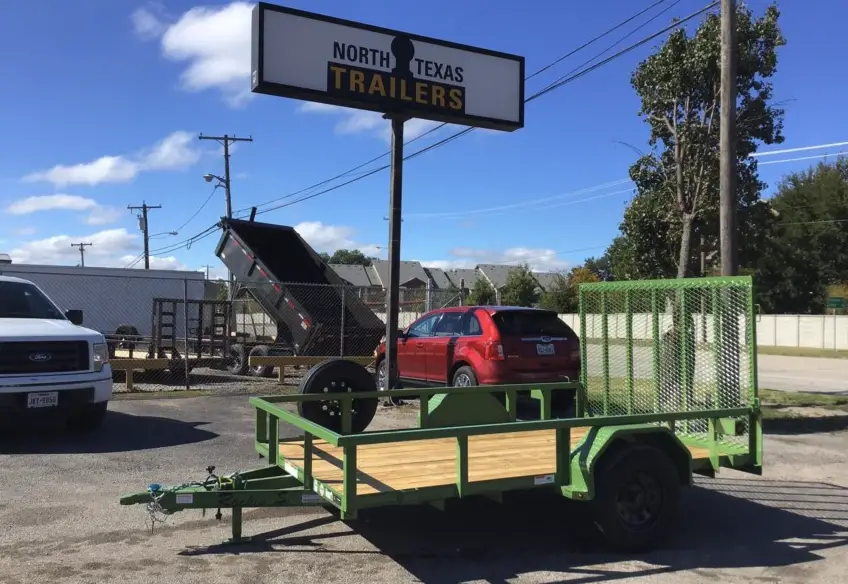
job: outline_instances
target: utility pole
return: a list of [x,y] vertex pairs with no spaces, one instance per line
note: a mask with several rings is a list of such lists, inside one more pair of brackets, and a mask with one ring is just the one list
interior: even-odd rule
[[209,280],[210,276],[210,270],[212,267],[212,266],[207,264],[200,267],[205,268],[206,280]]
[[[201,133],[198,138],[200,140],[213,140],[223,145],[224,151],[224,162],[225,164],[223,181],[225,189],[226,205],[226,216],[229,220],[232,216],[231,181],[229,164],[230,154],[229,149],[230,143],[245,142],[252,142],[252,136],[245,138],[240,138],[233,135],[224,134],[223,136],[206,136]],[[228,268],[228,291],[229,300],[232,300],[235,294],[235,285],[232,273]],[[220,178],[213,175],[206,175],[208,182],[213,178]]]
[[737,256],[736,211],[737,206],[735,189],[736,177],[736,58],[737,54],[736,37],[736,0],[721,0],[721,62],[720,163],[720,241],[721,270],[722,276],[732,276],[738,273]]
[[85,263],[84,258],[85,248],[94,245],[91,243],[71,243],[70,246],[78,248],[80,253],[81,261],[81,267],[85,267]]
[[140,217],[141,229],[143,233],[144,247],[144,262],[146,271],[150,269],[149,244],[148,210],[161,209],[161,205],[150,206],[143,202],[142,206],[128,206],[129,211],[140,210],[142,213]]
[[242,138],[236,137],[235,135],[231,136],[226,134],[222,136],[206,136],[200,133],[199,140],[213,140],[218,142],[223,145],[224,151],[224,160],[225,164],[223,181],[225,189],[226,203],[226,214],[227,218],[232,218],[231,190],[230,169],[229,160],[230,158],[229,147],[231,143],[242,142],[253,142],[252,137]]

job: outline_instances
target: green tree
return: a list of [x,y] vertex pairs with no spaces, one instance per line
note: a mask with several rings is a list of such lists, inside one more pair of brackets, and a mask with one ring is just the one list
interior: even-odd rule
[[606,253],[599,257],[589,257],[584,262],[583,267],[591,271],[597,276],[599,281],[610,281],[615,279],[610,258]]
[[[639,64],[630,81],[641,102],[640,114],[649,126],[651,151],[641,156],[630,168],[630,176],[636,185],[637,193],[626,211],[620,230],[639,262],[630,266],[638,277],[686,277],[695,271],[698,260],[695,242],[702,238],[710,249],[718,249],[720,77],[720,20],[718,14],[709,14],[691,37],[682,29],[675,30],[659,49]],[[786,43],[778,26],[779,10],[771,5],[759,19],[749,9],[740,5],[736,18],[738,46],[736,81],[738,104],[736,112],[737,216],[741,247],[740,260],[744,265],[750,262],[765,235],[758,226],[765,210],[759,203],[759,193],[766,186],[758,179],[756,159],[751,157],[759,144],[781,144],[783,111],[772,102],[772,78],[776,71],[777,50]]]
[[509,271],[506,284],[502,290],[501,297],[501,304],[511,306],[522,306],[529,307],[535,305],[539,298],[538,284],[530,269],[529,265],[524,264]]
[[335,251],[332,255],[323,252],[319,254],[326,263],[346,265],[355,265],[370,266],[373,260],[359,250],[340,249]]
[[496,303],[496,291],[489,281],[483,277],[478,277],[475,281],[465,302],[469,305],[476,305],[481,306],[488,305],[492,305]]
[[576,312],[576,298],[567,277],[563,274],[559,273],[554,276],[553,281],[539,299],[539,304],[540,308],[556,311],[559,314]]

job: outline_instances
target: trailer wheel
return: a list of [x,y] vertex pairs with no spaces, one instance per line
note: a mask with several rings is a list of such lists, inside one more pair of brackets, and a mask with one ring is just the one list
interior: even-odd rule
[[[260,365],[256,366],[249,366],[249,374],[255,377],[261,377],[265,378],[272,377],[274,373],[274,366],[268,365]],[[251,349],[249,355],[250,357],[257,356],[268,356],[270,353],[270,348],[265,345],[257,345]]]
[[673,462],[665,452],[655,447],[636,444],[606,454],[596,468],[596,486],[593,504],[596,525],[612,547],[623,552],[644,552],[655,548],[663,542],[669,534],[676,520],[680,496],[679,476]]
[[[187,376],[186,363],[182,358],[170,361],[168,371],[170,380],[174,383],[181,383],[185,381]],[[188,373],[190,374],[193,369],[193,365],[190,360],[188,363]]]
[[[342,359],[329,359],[318,364],[311,368],[301,381],[299,389],[301,394],[314,394],[321,393],[328,394],[328,401],[301,402],[297,405],[299,415],[314,423],[318,424],[335,432],[342,432],[341,402],[333,399],[329,394],[347,392],[376,392],[376,384],[372,374],[364,367],[355,362]],[[353,434],[363,432],[374,418],[378,405],[378,398],[362,398],[352,400],[352,419],[351,430]]]
[[231,362],[228,369],[232,374],[239,375],[246,375],[248,371],[248,361],[246,357],[246,350],[243,344],[232,344],[230,348],[229,355]]
[[115,334],[119,338],[118,347],[123,349],[134,350],[137,343],[141,338],[136,327],[132,325],[125,324],[117,327]]

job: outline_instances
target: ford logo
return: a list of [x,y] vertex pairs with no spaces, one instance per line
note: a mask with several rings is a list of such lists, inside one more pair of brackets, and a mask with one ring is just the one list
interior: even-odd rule
[[548,343],[551,341],[551,337],[547,336],[542,336],[544,337],[541,337],[542,342],[547,343]]
[[51,360],[53,356],[49,353],[43,352],[39,352],[37,353],[33,353],[29,355],[29,360],[33,362],[46,362]]

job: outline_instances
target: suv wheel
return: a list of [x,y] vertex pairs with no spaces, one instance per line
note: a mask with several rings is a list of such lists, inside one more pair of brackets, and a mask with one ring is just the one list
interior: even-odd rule
[[463,387],[476,386],[478,385],[478,381],[472,368],[468,366],[462,366],[454,373],[452,383],[453,387]]

